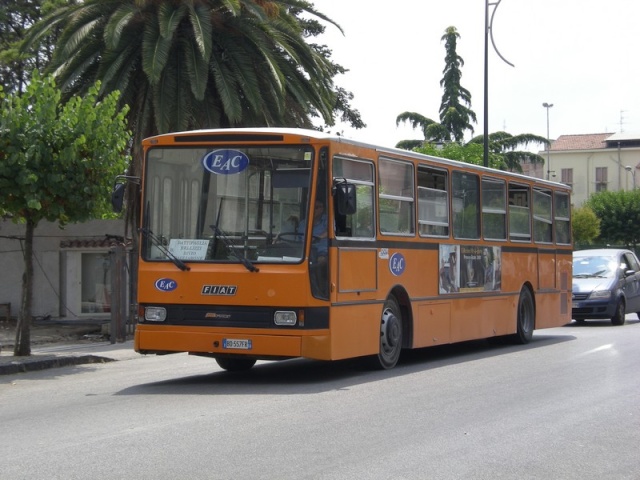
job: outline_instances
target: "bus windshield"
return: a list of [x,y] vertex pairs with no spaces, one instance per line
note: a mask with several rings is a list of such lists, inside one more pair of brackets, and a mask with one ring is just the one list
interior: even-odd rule
[[255,263],[296,263],[302,261],[304,248],[312,165],[315,158],[311,146],[217,146],[208,148],[178,147],[156,147],[147,151],[141,253],[144,260],[242,263],[249,268]]

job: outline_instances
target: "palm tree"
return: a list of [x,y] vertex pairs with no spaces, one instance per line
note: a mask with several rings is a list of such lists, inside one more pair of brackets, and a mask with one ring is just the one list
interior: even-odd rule
[[[527,151],[518,150],[519,147],[525,147],[532,143],[548,146],[550,143],[546,138],[532,134],[526,134],[512,135],[506,132],[500,131],[489,134],[489,151],[493,159],[499,159],[499,164],[493,167],[522,173],[522,163],[526,161],[533,163],[540,163],[544,164],[545,161],[543,157],[537,154]],[[484,141],[484,135],[479,135],[470,139],[469,144],[478,144],[482,145]]]
[[137,140],[151,134],[200,127],[267,125],[310,125],[310,117],[317,114],[330,124],[335,98],[329,61],[306,43],[298,19],[289,13],[290,5],[326,19],[308,4],[300,1],[200,0],[185,2],[146,0],[88,0],[58,10],[38,24],[30,33],[28,41],[32,43],[58,24],[64,28],[48,70],[54,72],[68,96],[82,93],[97,80],[101,80],[104,94],[118,89],[122,94],[122,102],[131,106],[130,124]]

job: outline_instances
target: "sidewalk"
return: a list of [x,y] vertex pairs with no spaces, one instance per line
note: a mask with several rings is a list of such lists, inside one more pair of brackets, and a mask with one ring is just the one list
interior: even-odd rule
[[0,322],[0,375],[7,375],[66,366],[99,363],[137,358],[140,356],[133,349],[133,341],[129,339],[125,342],[112,344],[107,336],[101,335],[103,321],[90,320],[86,321],[69,321],[43,320],[34,322],[31,329],[31,356],[21,357],[13,357],[13,346],[15,342],[15,323]]

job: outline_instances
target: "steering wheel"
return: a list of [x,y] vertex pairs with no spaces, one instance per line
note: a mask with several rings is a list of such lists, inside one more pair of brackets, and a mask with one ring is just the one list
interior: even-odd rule
[[301,242],[302,234],[295,232],[283,232],[277,235],[277,239],[275,243],[281,242],[288,243],[297,243]]

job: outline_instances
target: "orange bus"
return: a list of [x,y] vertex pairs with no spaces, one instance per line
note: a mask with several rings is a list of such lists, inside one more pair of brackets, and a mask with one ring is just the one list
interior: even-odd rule
[[301,357],[326,361],[366,356],[377,368],[394,368],[402,350],[493,337],[508,337],[519,343],[529,342],[535,329],[559,326],[571,322],[571,285],[572,251],[569,186],[553,182],[397,149],[379,147],[315,131],[296,129],[218,129],[165,134],[144,140],[138,287],[138,321],[135,334],[135,350],[143,354],[182,352],[214,358],[223,369],[235,371],[251,368],[258,359],[274,360]]

